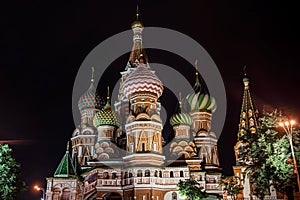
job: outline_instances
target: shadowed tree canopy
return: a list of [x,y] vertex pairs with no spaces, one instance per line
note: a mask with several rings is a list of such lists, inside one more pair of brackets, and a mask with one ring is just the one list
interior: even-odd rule
[[242,194],[243,188],[243,187],[241,183],[242,180],[237,176],[228,176],[226,177],[222,177],[220,182],[219,185],[221,187],[223,187],[224,192],[226,192],[229,197],[230,195],[232,199],[235,200],[237,199],[237,195],[240,194]]
[[177,187],[179,191],[180,195],[184,196],[190,199],[191,200],[198,200],[207,197],[207,193],[206,193],[204,188],[202,187],[200,187],[199,183],[195,180],[191,179],[187,179],[184,181],[180,180],[177,186]]
[[[292,157],[291,152],[291,147],[288,138],[284,132],[279,126],[279,123],[287,118],[281,115],[281,112],[275,111],[268,113],[266,111],[260,119],[260,124],[256,134],[247,134],[247,137],[243,139],[249,144],[244,156],[252,158],[251,165],[248,166],[247,171],[250,175],[250,181],[252,185],[252,194],[256,195],[258,198],[262,199],[271,192],[268,189],[272,184],[276,190],[283,192],[289,187],[295,187],[297,182],[296,179],[296,175],[294,172],[294,165],[290,161]],[[300,157],[300,153],[299,149],[300,141],[299,134],[294,134],[300,131],[293,129],[293,140],[295,153],[298,161]]]
[[17,197],[18,193],[24,190],[25,186],[24,182],[21,182],[19,178],[20,172],[20,166],[11,155],[12,151],[12,149],[6,144],[0,144],[0,199],[5,200],[15,200]]

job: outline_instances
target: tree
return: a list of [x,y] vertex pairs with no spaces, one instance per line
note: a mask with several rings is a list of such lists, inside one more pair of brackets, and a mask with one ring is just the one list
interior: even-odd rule
[[[278,123],[286,118],[281,116],[281,113],[276,111],[269,113],[265,112],[263,117],[259,119],[260,124],[256,133],[247,133],[244,139],[247,144],[245,155],[246,158],[251,158],[251,164],[247,168],[246,172],[249,174],[252,187],[252,194],[257,196],[258,198],[262,199],[270,193],[269,189],[272,184],[277,191],[285,191],[289,187],[295,185],[296,181],[293,171],[293,165],[287,164],[287,160],[291,157],[291,148],[286,135],[278,132],[279,128]],[[296,133],[294,136],[294,146],[299,146],[299,139]],[[299,148],[295,149],[296,154],[299,159]]]
[[198,200],[207,197],[207,193],[206,193],[204,188],[199,186],[201,185],[195,180],[191,179],[187,179],[184,181],[180,180],[178,184],[177,183],[177,188],[179,191],[180,195],[184,196],[190,199],[191,200]]
[[20,166],[11,155],[12,151],[12,149],[6,144],[0,144],[0,199],[7,200],[15,200],[17,196],[18,192],[19,192],[25,189],[25,185],[23,181],[22,183],[19,178],[20,172]]
[[233,199],[237,199],[238,194],[241,194],[243,189],[243,187],[241,183],[239,182],[241,181],[239,177],[237,176],[228,176],[226,177],[222,177],[220,181],[219,186],[222,187],[225,192]]

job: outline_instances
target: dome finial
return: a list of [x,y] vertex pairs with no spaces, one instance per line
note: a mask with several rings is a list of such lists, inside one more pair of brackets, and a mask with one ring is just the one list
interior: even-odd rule
[[183,93],[179,92],[179,112],[181,112],[182,106],[182,94]]
[[246,71],[246,69],[247,65],[244,65],[243,70],[244,76],[247,76]]
[[244,85],[247,90],[249,87],[249,79],[246,73],[246,64],[243,68],[244,77],[243,78]]
[[107,100],[106,104],[104,108],[104,110],[111,110],[110,99],[110,94],[109,85],[107,88]]
[[68,140],[66,148],[66,152],[69,152],[69,142]]
[[92,70],[91,83],[94,83],[94,67],[91,68]]
[[196,84],[199,84],[200,85],[199,75],[198,70],[198,61],[196,58],[195,62],[195,66],[196,70],[195,74],[196,76]]
[[136,13],[136,19],[138,22],[139,18],[139,14],[140,16],[139,10],[139,6],[137,2]]
[[107,101],[111,100],[110,99],[110,93],[109,86],[107,86]]
[[196,74],[197,76],[198,74],[198,60],[196,58],[195,62]]
[[135,16],[135,20],[132,24],[132,26],[131,24],[132,29],[137,28],[143,28],[143,25],[141,21],[140,20],[140,10],[137,2],[136,12]]

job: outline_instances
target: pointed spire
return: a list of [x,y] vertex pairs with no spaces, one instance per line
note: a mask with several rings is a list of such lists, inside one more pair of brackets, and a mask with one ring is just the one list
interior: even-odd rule
[[67,147],[66,152],[59,165],[56,170],[54,174],[54,177],[64,177],[68,178],[69,177],[77,177],[77,174],[75,169],[73,165],[73,163],[71,157],[69,153],[69,142],[67,142]]
[[129,68],[134,67],[132,68],[137,67],[136,60],[138,63],[141,53],[143,56],[143,60],[146,65],[148,62],[148,58],[142,45],[142,32],[144,27],[143,24],[140,19],[140,10],[138,4],[137,6],[135,20],[131,25],[134,35],[133,36],[133,46],[130,55],[128,63],[126,67],[126,71]]
[[256,133],[258,125],[258,111],[255,106],[254,101],[250,92],[249,83],[249,79],[246,74],[246,66],[244,66],[243,71],[243,79],[244,87],[242,103],[240,116],[238,134],[238,140],[235,146],[236,157],[236,161],[237,165],[243,165],[247,164],[245,160],[239,156],[239,152],[241,147],[240,144],[242,143],[243,145],[243,138],[245,134],[252,134]]

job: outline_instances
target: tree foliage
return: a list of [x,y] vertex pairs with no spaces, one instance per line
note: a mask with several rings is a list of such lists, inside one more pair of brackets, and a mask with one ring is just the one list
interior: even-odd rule
[[222,177],[220,181],[219,186],[221,186],[226,193],[233,199],[237,199],[237,195],[242,193],[243,189],[243,187],[240,181],[241,181],[239,177],[237,176],[229,176],[225,177]]
[[[253,134],[249,132],[245,138],[247,145],[244,156],[247,158],[251,157],[251,164],[247,168],[247,172],[250,177],[250,182],[252,185],[252,194],[257,196],[258,198],[262,199],[271,192],[268,190],[272,184],[277,191],[284,191],[287,187],[294,186],[296,182],[295,175],[293,172],[293,164],[288,164],[287,162],[291,157],[291,149],[288,138],[280,128],[278,125],[279,122],[285,119],[280,112],[274,111],[270,113],[264,113],[264,116],[260,118],[260,123],[257,132]],[[298,133],[293,135],[295,151],[298,158],[299,158],[299,148],[300,142]]]
[[202,187],[200,187],[199,183],[195,180],[191,179],[187,179],[184,181],[180,180],[178,184],[177,183],[177,187],[179,191],[180,195],[184,196],[190,199],[191,200],[198,200],[207,197],[207,193],[206,193],[204,188]]
[[15,200],[17,196],[18,192],[19,192],[25,189],[25,185],[24,183],[20,181],[19,177],[20,171],[20,166],[11,155],[12,151],[12,149],[6,144],[0,144],[0,199],[5,200]]

